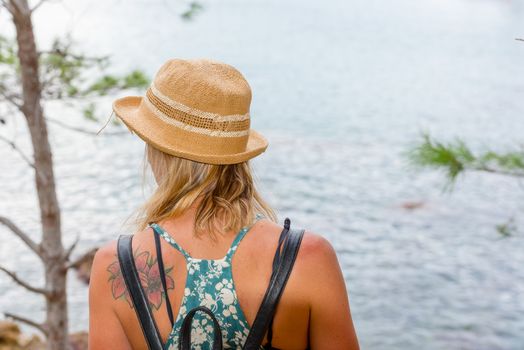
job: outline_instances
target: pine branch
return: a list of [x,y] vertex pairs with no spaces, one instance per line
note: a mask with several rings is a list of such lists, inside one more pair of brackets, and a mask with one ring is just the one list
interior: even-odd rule
[[509,171],[498,169],[492,168],[485,166],[476,166],[468,169],[469,170],[473,171],[486,172],[490,173],[497,174],[514,177],[524,177],[524,173],[522,172],[513,171]]
[[35,293],[41,294],[46,296],[50,296],[51,292],[45,288],[41,288],[33,286],[26,282],[20,279],[15,272],[9,270],[2,266],[0,266],[0,270],[3,271],[12,278],[14,282],[28,290]]
[[457,140],[453,143],[444,144],[431,138],[428,134],[423,134],[423,141],[408,153],[408,157],[412,164],[421,167],[426,167],[439,168],[446,171],[450,186],[456,181],[458,175],[466,171],[473,171],[484,172],[519,178],[524,178],[524,150],[519,150],[502,153],[491,151],[475,154],[462,140]]
[[42,250],[40,244],[37,243],[32,239],[23,231],[19,227],[6,217],[0,216],[0,224],[2,224],[8,228],[24,242],[31,250],[41,258],[43,258]]
[[6,318],[10,318],[16,321],[26,324],[35,328],[42,332],[43,334],[47,336],[48,332],[44,324],[39,323],[24,317],[10,313],[6,312],[5,311],[4,315]]

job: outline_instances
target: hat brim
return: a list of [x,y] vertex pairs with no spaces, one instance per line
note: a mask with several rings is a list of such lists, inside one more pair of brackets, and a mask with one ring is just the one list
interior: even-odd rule
[[243,152],[225,155],[193,153],[183,149],[183,145],[167,130],[166,124],[151,112],[147,112],[140,108],[143,97],[139,96],[127,96],[113,101],[113,109],[115,113],[131,131],[138,135],[141,139],[162,151],[169,154],[199,162],[211,164],[231,164],[240,163],[250,159],[264,152],[268,146],[268,142],[264,136],[250,128],[246,150]]

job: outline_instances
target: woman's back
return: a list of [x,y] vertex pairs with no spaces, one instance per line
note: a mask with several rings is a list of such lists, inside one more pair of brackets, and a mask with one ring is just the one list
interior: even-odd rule
[[[138,212],[136,224],[139,228],[133,239],[134,258],[163,341],[174,350],[181,319],[190,308],[202,303],[211,307],[222,323],[225,348],[240,348],[263,300],[272,272],[273,260],[283,228],[278,225],[275,212],[258,191],[249,160],[263,153],[269,145],[265,137],[251,128],[250,106],[252,94],[248,82],[236,68],[224,63],[208,59],[170,59],[161,66],[144,96],[125,96],[114,101],[113,110],[129,129],[146,142],[145,154],[157,186]],[[350,314],[346,287],[336,255],[331,245],[321,236],[305,232],[295,263],[276,310],[273,327],[272,347],[285,349],[358,349]],[[99,249],[93,264],[90,287],[90,334],[89,345],[91,349],[146,349],[146,343],[122,277],[116,255],[116,240]],[[194,344],[197,349],[208,349],[210,345],[203,342],[209,326],[195,324],[206,319],[199,314],[192,329]],[[159,238],[165,268],[167,297],[163,293],[154,238]],[[166,299],[172,304],[174,331],[166,307]],[[252,225],[257,211],[267,217]]]
[[[356,349],[356,340],[350,316],[346,291],[336,256],[330,244],[318,235],[306,231],[291,275],[278,305],[273,324],[273,347],[280,349],[305,349],[309,346],[313,349]],[[193,263],[165,239],[161,240],[163,262],[166,269],[168,295],[175,318],[175,331],[179,326],[179,312],[188,313],[186,307],[180,307],[185,294],[192,292],[185,288],[187,280],[187,267],[191,268],[200,258],[217,260],[225,257],[231,246],[238,246],[231,256],[231,268],[236,298],[225,302],[240,307],[238,320],[231,318],[230,326],[222,326],[224,333],[226,329],[242,330],[242,320],[247,320],[247,331],[253,322],[266,290],[272,270],[272,262],[282,227],[264,218],[253,224],[245,233],[233,232],[219,239],[215,245],[208,239],[196,239],[192,236],[192,223],[190,215],[158,223],[157,230],[173,238],[175,243],[192,257]],[[122,331],[120,337],[111,334],[112,341],[90,339],[90,349],[103,349],[95,344],[110,344],[119,349],[147,349],[141,329],[120,276],[116,254],[116,242],[111,242],[98,252],[93,269],[93,275],[99,278],[91,284],[91,302],[102,304],[101,309],[120,324]],[[176,343],[166,308],[166,302],[162,297],[162,287],[158,272],[153,229],[149,228],[134,235],[133,244],[138,269],[163,341],[174,348]],[[223,343],[225,348],[241,348],[234,345],[237,340],[246,340],[243,336],[236,334]],[[198,345],[199,339],[204,339],[205,325],[200,333],[196,330],[193,334],[193,344]],[[192,298],[187,294],[185,300],[199,298],[194,292]],[[209,293],[208,298],[212,304],[216,297]],[[101,323],[89,327],[106,327]],[[105,274],[96,270],[107,270]],[[94,312],[99,308],[90,308]],[[262,344],[266,344],[267,335]],[[209,348],[204,344],[203,349]]]

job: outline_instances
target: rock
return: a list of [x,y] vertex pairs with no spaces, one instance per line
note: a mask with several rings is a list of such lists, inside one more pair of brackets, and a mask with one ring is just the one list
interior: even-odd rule
[[[38,335],[25,335],[21,334],[19,326],[16,323],[8,321],[0,321],[0,350],[46,350],[45,342]],[[69,335],[71,350],[88,350],[88,333],[84,331],[73,333]]]
[[71,350],[87,350],[88,348],[88,333],[84,331],[82,332],[78,332],[70,334],[69,338],[70,340]]
[[15,323],[8,321],[0,321],[0,350],[8,350],[15,349],[19,345],[20,331],[19,326]]
[[93,263],[94,257],[98,249],[99,248],[93,248],[88,251],[77,260],[72,266],[77,272],[77,277],[82,281],[88,285],[90,277],[91,272],[91,268]]
[[33,336],[26,337],[26,339],[22,341],[21,340],[21,345],[20,349],[27,350],[44,350],[45,348],[45,344],[42,340],[41,338],[36,335],[31,335]]
[[425,206],[425,203],[421,201],[415,201],[411,202],[406,202],[402,204],[402,208],[409,210],[412,210],[419,209]]

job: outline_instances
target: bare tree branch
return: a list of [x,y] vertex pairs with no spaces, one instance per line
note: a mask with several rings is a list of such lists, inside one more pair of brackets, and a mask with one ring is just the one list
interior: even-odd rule
[[31,10],[31,12],[33,12],[39,8],[43,3],[47,2],[47,0],[40,0]]
[[22,108],[22,104],[20,96],[19,96],[12,94],[8,94],[2,89],[0,89],[0,95],[8,102],[15,106],[18,110],[23,111]]
[[[44,54],[51,55],[56,55],[64,58],[68,57],[72,58],[76,60],[79,60],[96,63],[106,61],[111,57],[107,55],[98,57],[94,56],[87,56],[83,55],[75,54],[71,52],[62,50],[63,49],[55,48],[57,49],[49,50],[42,50],[38,51],[38,55],[40,56]],[[48,0],[43,0],[46,1]]]
[[13,148],[29,166],[36,170],[37,170],[34,164],[29,158],[29,157],[25,155],[21,149],[12,141],[1,135],[0,136],[0,140],[6,143]]
[[41,246],[32,239],[23,231],[19,227],[6,217],[0,216],[0,223],[7,227],[16,235],[35,253],[42,259],[42,253]]
[[94,255],[95,255],[99,248],[92,248],[83,254],[73,261],[69,263],[66,265],[66,269],[74,268],[78,268],[82,263],[87,262],[93,259]]
[[[46,117],[46,120],[50,122],[51,123],[58,125],[66,129],[68,129],[77,132],[95,136],[98,135],[98,132],[93,131],[82,128],[69,125],[62,122],[58,120],[49,118],[50,117]],[[127,134],[129,133],[126,131],[118,131],[116,132],[104,133],[104,135],[111,136],[115,136]]]
[[[67,250],[66,250],[64,255],[65,261],[68,261],[71,255],[71,254],[77,245],[80,239],[80,237],[78,234],[77,236],[75,239],[75,240]],[[69,266],[65,267],[68,268],[69,268]]]
[[4,315],[6,318],[10,318],[14,320],[19,322],[24,323],[37,329],[47,336],[48,333],[46,328],[44,324],[39,323],[24,317],[10,313],[6,312],[5,311]]
[[0,270],[3,271],[12,278],[14,282],[15,282],[21,286],[32,292],[40,294],[47,296],[51,296],[51,292],[45,288],[41,288],[33,286],[26,282],[20,279],[15,272],[9,270],[2,266],[0,266]]
[[21,6],[18,2],[18,0],[9,0],[8,5],[11,7],[9,8],[8,8],[13,15],[14,15],[17,13],[23,14],[25,13],[24,8],[24,6]]
[[11,14],[13,14],[15,10],[11,5],[10,3],[9,3],[5,0],[1,0],[1,2],[2,6],[6,8]]
[[481,166],[477,167],[474,167],[469,170],[476,171],[485,172],[502,175],[506,176],[519,177],[524,177],[524,172],[520,171],[509,171],[491,168],[486,166]]

